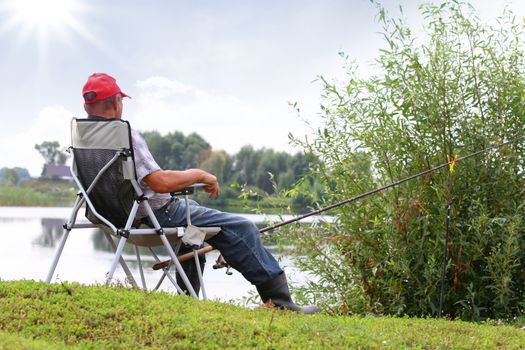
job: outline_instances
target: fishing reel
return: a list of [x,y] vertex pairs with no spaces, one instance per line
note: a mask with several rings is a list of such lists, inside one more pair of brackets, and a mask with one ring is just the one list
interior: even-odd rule
[[233,274],[230,270],[231,270],[231,266],[226,262],[222,255],[223,254],[219,254],[218,259],[217,257],[216,262],[213,266],[213,269],[217,269],[226,268],[226,275],[230,275],[229,276]]

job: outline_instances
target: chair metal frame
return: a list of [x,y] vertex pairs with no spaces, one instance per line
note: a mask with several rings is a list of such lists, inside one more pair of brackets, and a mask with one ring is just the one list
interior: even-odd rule
[[[104,124],[95,124],[91,129],[84,133],[88,141],[82,139],[81,131],[75,129],[79,122],[84,123],[88,121],[97,123],[102,121],[72,118],[72,145],[69,150],[79,147],[84,147],[94,140],[103,144],[95,146],[100,149],[111,149],[116,152],[113,157],[98,173],[89,187],[85,189],[78,177],[78,171],[73,152],[70,152],[72,156],[71,173],[74,181],[79,189],[69,220],[63,225],[64,231],[45,281],[50,283],[70,232],[74,229],[91,228],[101,228],[115,252],[106,280],[106,284],[110,284],[119,262],[133,288],[139,288],[122,255],[126,242],[134,245],[143,289],[147,288],[143,271],[142,260],[139,253],[139,246],[148,248],[156,262],[160,262],[159,257],[153,252],[152,247],[163,246],[171,259],[171,264],[163,269],[163,274],[155,288],[158,289],[164,278],[168,277],[175,287],[178,293],[183,294],[182,290],[174,278],[169,272],[169,268],[174,265],[189,293],[194,299],[198,297],[176,255],[182,243],[190,239],[193,249],[193,254],[201,287],[203,300],[207,298],[199,260],[198,248],[202,242],[220,232],[220,227],[192,227],[189,209],[186,213],[187,227],[161,227],[148,201],[137,181],[135,173],[135,166],[131,142],[130,126],[128,122],[118,119],[103,121]],[[105,172],[117,161],[121,161],[124,179],[129,180],[135,193],[135,199],[124,227],[117,227],[97,211],[90,198],[90,193]],[[85,205],[102,224],[83,222],[77,222],[78,211]],[[141,226],[137,228],[133,227],[136,220],[136,214],[141,204],[145,209],[149,220],[153,227]],[[127,139],[119,141],[96,138],[91,136],[106,126],[116,133],[116,138]],[[193,188],[181,190],[178,194],[184,195],[184,199],[188,205],[188,195],[193,193]],[[117,246],[114,241],[112,236],[120,237]],[[172,243],[176,245],[175,252],[172,247]],[[196,183],[196,188],[203,185]],[[127,133],[127,137],[123,137],[123,133]]]

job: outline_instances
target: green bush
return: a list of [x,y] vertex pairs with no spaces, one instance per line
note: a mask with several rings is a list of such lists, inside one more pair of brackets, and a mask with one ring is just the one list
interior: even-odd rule
[[36,180],[26,180],[21,187],[0,185],[0,206],[70,206],[74,202],[76,192],[75,185],[69,181],[61,180],[53,180],[40,179]]
[[523,23],[517,23],[511,13],[506,11],[500,16],[497,26],[482,25],[471,5],[457,1],[445,1],[439,6],[430,4],[420,7],[425,23],[425,38],[415,38],[404,20],[391,17],[380,7],[378,18],[383,25],[385,45],[376,61],[376,74],[367,78],[360,77],[354,64],[344,54],[348,74],[344,83],[332,83],[321,77],[324,86],[322,112],[324,124],[313,138],[295,141],[321,160],[311,171],[324,182],[326,195],[324,204],[331,204],[446,162],[447,155],[466,155],[488,146],[519,138],[514,142],[459,163],[451,175],[445,170],[428,175],[337,210],[337,221],[309,232],[291,229],[300,256],[299,266],[319,277],[307,287],[320,292],[306,297],[330,305],[339,312],[370,312],[391,314],[432,315],[438,313],[447,206],[451,202],[450,237],[446,251],[445,314],[465,319],[508,318],[524,313],[525,306],[525,234],[524,189],[525,67],[523,57]]

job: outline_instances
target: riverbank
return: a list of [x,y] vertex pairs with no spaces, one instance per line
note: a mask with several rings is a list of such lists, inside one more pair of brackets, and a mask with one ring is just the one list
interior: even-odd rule
[[73,184],[68,182],[48,181],[42,181],[32,180],[26,182],[24,187],[8,186],[0,185],[0,206],[34,206],[41,207],[64,206],[71,206],[75,199],[76,190]]
[[6,282],[2,281],[0,288],[0,348],[11,349],[25,348],[36,349],[70,348],[75,349],[116,349],[190,349],[197,348],[208,349],[241,348],[280,349],[285,348],[310,349],[333,348],[386,349],[522,349],[525,342],[525,331],[515,327],[441,320],[382,317],[334,317],[325,314],[309,316],[263,308],[252,310],[228,304],[209,301],[205,302],[159,292],[153,293],[114,287],[92,286],[82,286],[78,284],[56,284],[48,285],[41,282],[25,281]]
[[[78,190],[72,182],[61,180],[40,180],[34,180],[26,181],[22,187],[0,185],[0,207],[71,207],[75,200]],[[217,198],[209,198],[207,194],[203,192],[197,193],[191,197],[203,205],[228,212],[241,213],[253,213],[257,211],[261,211],[267,214],[280,214],[284,212],[291,214],[308,211],[306,207],[298,211],[291,210],[291,199],[272,197],[263,197],[256,199],[246,199],[234,197],[224,198],[221,196]]]

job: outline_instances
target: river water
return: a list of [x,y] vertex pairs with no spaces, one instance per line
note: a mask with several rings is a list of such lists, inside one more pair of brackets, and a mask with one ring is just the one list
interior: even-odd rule
[[[18,280],[22,279],[45,280],[57,246],[63,233],[62,226],[70,214],[71,208],[11,207],[0,207],[0,234],[2,238],[0,246],[0,280]],[[105,283],[105,276],[110,266],[113,254],[105,236],[96,229],[79,229],[71,231],[53,278],[54,282],[58,281],[79,282],[83,284]],[[225,274],[225,269],[214,270],[212,267],[218,255],[217,250],[207,254],[207,261],[204,272],[205,285],[208,298],[243,303],[245,297],[256,293],[255,287],[245,280],[239,272],[232,270],[233,274],[229,276]],[[311,278],[293,267],[293,258],[277,256],[289,279],[300,284]],[[142,256],[145,268],[144,272],[148,288],[153,288],[163,273],[159,271],[155,271],[150,268],[154,261],[150,254]],[[125,249],[124,257],[139,285],[140,279],[134,249]],[[266,220],[279,221],[278,217],[249,214],[240,214],[259,224]],[[167,278],[159,289],[170,292],[176,291]],[[123,282],[126,277],[119,264],[114,279]],[[268,248],[274,255],[278,255],[274,246]],[[81,210],[78,216],[80,221],[83,215]]]

